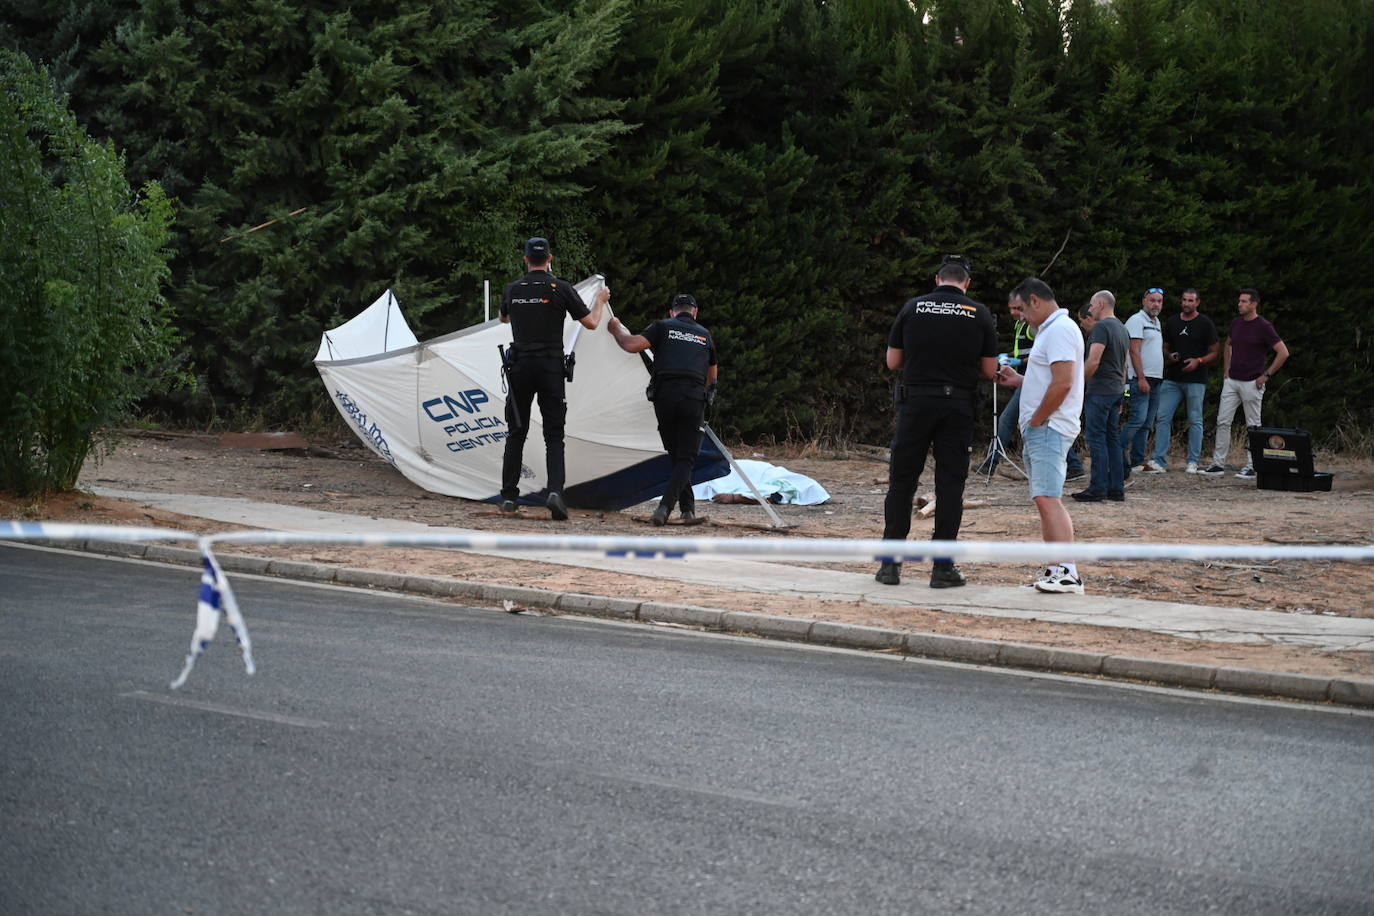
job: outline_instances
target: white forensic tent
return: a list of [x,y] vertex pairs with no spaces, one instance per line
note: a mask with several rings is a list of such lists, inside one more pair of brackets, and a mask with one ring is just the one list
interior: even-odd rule
[[[324,333],[315,362],[334,405],[365,444],[414,483],[432,492],[478,500],[498,500],[507,427],[498,345],[511,345],[511,328],[496,319],[424,342],[418,341],[404,319],[393,294],[388,290],[357,317]],[[639,355],[624,353],[603,325],[612,315],[608,306],[602,326],[593,332],[564,316],[564,350],[576,353],[574,380],[566,386],[567,418],[565,427],[566,485],[563,496],[569,505],[584,508],[620,509],[659,496],[671,470],[659,438],[652,406],[644,397],[650,374]],[[546,471],[541,421],[537,401],[533,404],[521,475],[521,501],[544,504]],[[691,481],[696,484],[728,472],[726,458],[706,439]],[[575,285],[589,307],[605,282],[596,275]]]

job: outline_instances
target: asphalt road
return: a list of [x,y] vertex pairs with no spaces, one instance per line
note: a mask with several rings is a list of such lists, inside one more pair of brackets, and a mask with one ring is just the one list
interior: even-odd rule
[[192,570],[0,546],[0,913],[1113,913],[1366,913],[1374,912],[1374,718],[1365,714],[982,670],[664,629],[509,614],[358,591],[233,577],[255,644],[260,673],[246,677],[227,627],[180,692],[169,691],[191,638],[198,574]]

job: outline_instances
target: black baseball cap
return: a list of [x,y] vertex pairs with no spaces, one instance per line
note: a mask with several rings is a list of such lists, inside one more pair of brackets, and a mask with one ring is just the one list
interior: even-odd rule
[[547,260],[551,255],[550,245],[547,239],[540,237],[533,237],[526,241],[524,250],[526,258],[535,263],[541,263]]
[[961,254],[947,254],[942,257],[940,266],[942,268],[948,265],[953,264],[961,267],[967,272],[972,273],[971,266],[968,258]]
[[688,308],[695,309],[699,308],[697,301],[691,294],[679,293],[674,296],[670,303],[670,311],[677,311]]

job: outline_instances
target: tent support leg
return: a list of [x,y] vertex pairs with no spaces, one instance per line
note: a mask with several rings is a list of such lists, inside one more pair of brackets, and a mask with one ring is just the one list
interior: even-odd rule
[[787,528],[794,527],[784,522],[768,501],[760,492],[752,480],[740,467],[730,452],[709,425],[704,423],[702,427],[711,440],[725,457],[732,468],[748,485],[755,498],[771,519],[773,528]]

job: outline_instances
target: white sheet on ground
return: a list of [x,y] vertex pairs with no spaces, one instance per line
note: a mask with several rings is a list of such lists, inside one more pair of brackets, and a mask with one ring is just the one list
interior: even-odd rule
[[[782,497],[774,502],[801,505],[816,505],[826,502],[831,496],[817,481],[804,475],[788,471],[785,467],[773,465],[766,462],[740,459],[737,463],[749,477],[762,495],[766,498],[778,493]],[[697,499],[708,500],[720,493],[738,494],[753,497],[753,493],[746,482],[732,469],[731,474],[693,486],[693,494]]]

